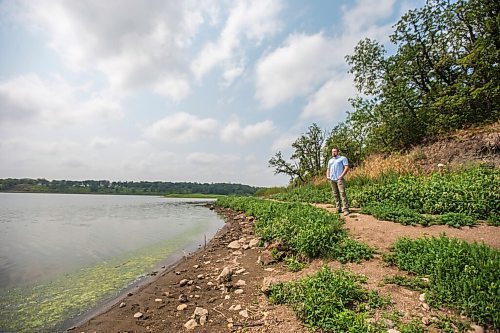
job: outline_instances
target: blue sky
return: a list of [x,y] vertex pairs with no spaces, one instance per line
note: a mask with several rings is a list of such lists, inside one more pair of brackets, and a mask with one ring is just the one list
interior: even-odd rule
[[328,131],[344,119],[349,108],[348,98],[356,94],[344,60],[361,38],[371,37],[387,45],[392,26],[405,11],[423,5],[423,0],[294,1],[276,0],[235,1],[101,0],[71,1],[48,0],[26,1],[2,0],[0,4],[0,171],[0,178],[16,178],[142,180],[243,183],[258,186],[286,185],[288,177],[274,174],[267,162],[279,149],[288,157],[291,143],[314,122]]

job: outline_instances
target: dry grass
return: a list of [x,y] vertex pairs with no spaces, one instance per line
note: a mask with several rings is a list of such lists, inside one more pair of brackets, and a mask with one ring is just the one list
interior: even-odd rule
[[366,159],[362,165],[354,169],[349,173],[349,177],[363,177],[371,179],[379,179],[381,176],[393,173],[400,174],[420,174],[423,172],[416,161],[425,157],[421,151],[416,150],[407,155],[391,155],[387,157],[380,155],[372,155]]

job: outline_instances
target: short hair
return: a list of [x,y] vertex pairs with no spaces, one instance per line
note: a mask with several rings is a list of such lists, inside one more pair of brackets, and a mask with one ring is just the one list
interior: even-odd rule
[[338,151],[339,153],[340,151],[341,150],[337,147],[333,147],[332,150],[334,150],[334,149]]

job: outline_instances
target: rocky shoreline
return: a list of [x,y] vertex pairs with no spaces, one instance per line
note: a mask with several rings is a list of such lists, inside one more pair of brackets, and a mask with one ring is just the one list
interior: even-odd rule
[[259,240],[255,237],[253,225],[254,218],[215,206],[209,206],[224,217],[225,225],[204,248],[182,259],[174,266],[164,272],[152,283],[138,288],[113,305],[103,313],[99,314],[77,327],[71,327],[67,332],[127,332],[131,333],[162,332],[182,332],[186,331],[205,332],[231,332],[243,329],[254,332],[271,332],[276,328],[282,332],[282,327],[276,325],[290,321],[291,326],[298,328],[297,332],[305,331],[302,325],[296,321],[295,316],[284,308],[281,316],[277,310],[279,317],[290,317],[286,320],[269,316],[270,307],[275,308],[269,304],[262,290],[272,280],[272,276],[278,268],[273,265],[273,260],[268,251],[258,247]]

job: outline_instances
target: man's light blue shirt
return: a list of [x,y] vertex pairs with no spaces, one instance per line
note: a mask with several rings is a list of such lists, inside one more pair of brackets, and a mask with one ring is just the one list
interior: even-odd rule
[[345,166],[348,166],[348,161],[346,157],[344,156],[338,156],[334,158],[333,157],[329,160],[328,165],[330,177],[331,180],[337,181],[339,176],[341,175],[343,171]]

